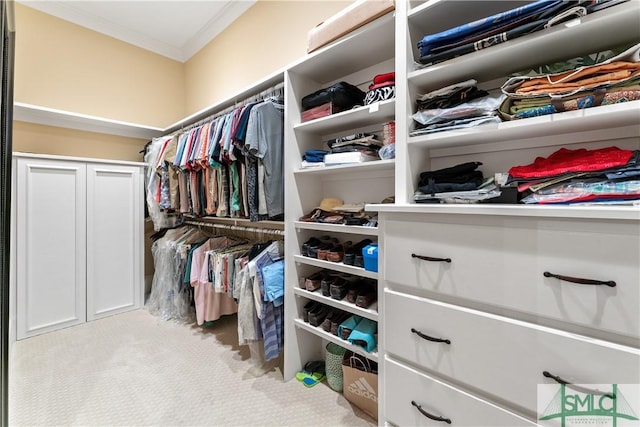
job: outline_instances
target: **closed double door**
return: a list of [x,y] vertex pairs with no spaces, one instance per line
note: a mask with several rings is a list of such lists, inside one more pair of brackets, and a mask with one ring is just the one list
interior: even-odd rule
[[14,247],[16,254],[16,304],[17,338],[21,339],[137,308],[142,304],[143,290],[142,222],[143,218],[142,192],[143,168],[134,164],[100,163],[30,157],[18,157],[16,166],[15,221],[16,229]]

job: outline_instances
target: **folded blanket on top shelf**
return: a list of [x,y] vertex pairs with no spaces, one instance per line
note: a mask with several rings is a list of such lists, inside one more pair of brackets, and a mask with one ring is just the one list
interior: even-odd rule
[[541,0],[536,2],[503,12],[438,33],[424,36],[417,45],[420,55],[419,61],[423,64],[435,63],[480,50],[553,26],[574,18],[583,16],[610,6],[623,2],[619,0],[601,1],[594,2],[588,1]]

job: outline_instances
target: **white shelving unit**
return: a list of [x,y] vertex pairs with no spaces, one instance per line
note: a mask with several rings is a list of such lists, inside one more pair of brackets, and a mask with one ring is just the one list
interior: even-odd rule
[[318,327],[314,327],[302,320],[302,308],[311,300],[378,322],[379,303],[365,309],[343,300],[339,301],[322,295],[320,291],[310,292],[298,286],[299,279],[320,270],[345,273],[355,277],[377,280],[380,274],[362,268],[317,259],[301,255],[301,247],[309,238],[330,235],[342,242],[350,241],[355,244],[365,239],[377,241],[379,230],[375,227],[351,226],[299,221],[301,217],[310,212],[326,197],[336,197],[347,203],[377,203],[394,194],[394,178],[396,165],[394,160],[382,160],[353,165],[342,165],[318,168],[301,169],[302,156],[308,149],[326,149],[328,139],[360,132],[372,132],[381,133],[383,124],[395,119],[395,100],[384,101],[301,123],[301,99],[306,95],[342,80],[359,87],[365,92],[375,75],[393,71],[395,63],[394,37],[395,16],[392,12],[362,27],[336,42],[309,55],[291,66],[286,73],[286,111],[287,133],[285,137],[285,182],[286,200],[285,237],[286,241],[285,268],[285,379],[291,378],[310,360],[323,359],[325,346],[330,341],[375,361],[379,350],[370,353]]

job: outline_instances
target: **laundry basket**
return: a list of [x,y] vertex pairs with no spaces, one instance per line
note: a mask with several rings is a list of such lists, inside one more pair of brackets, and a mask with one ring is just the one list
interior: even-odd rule
[[326,370],[327,382],[332,389],[339,392],[343,392],[343,379],[342,364],[343,356],[346,351],[346,349],[334,343],[330,342],[326,347],[325,366]]

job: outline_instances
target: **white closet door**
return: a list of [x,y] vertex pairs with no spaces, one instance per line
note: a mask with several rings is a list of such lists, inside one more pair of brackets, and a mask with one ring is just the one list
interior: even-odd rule
[[84,163],[35,159],[18,159],[17,164],[17,237],[16,245],[17,275],[17,339],[24,338],[85,322],[86,262],[86,171]]
[[143,292],[142,220],[142,179],[140,167],[105,164],[89,164],[87,170],[87,319],[88,321],[138,308],[142,304]]

